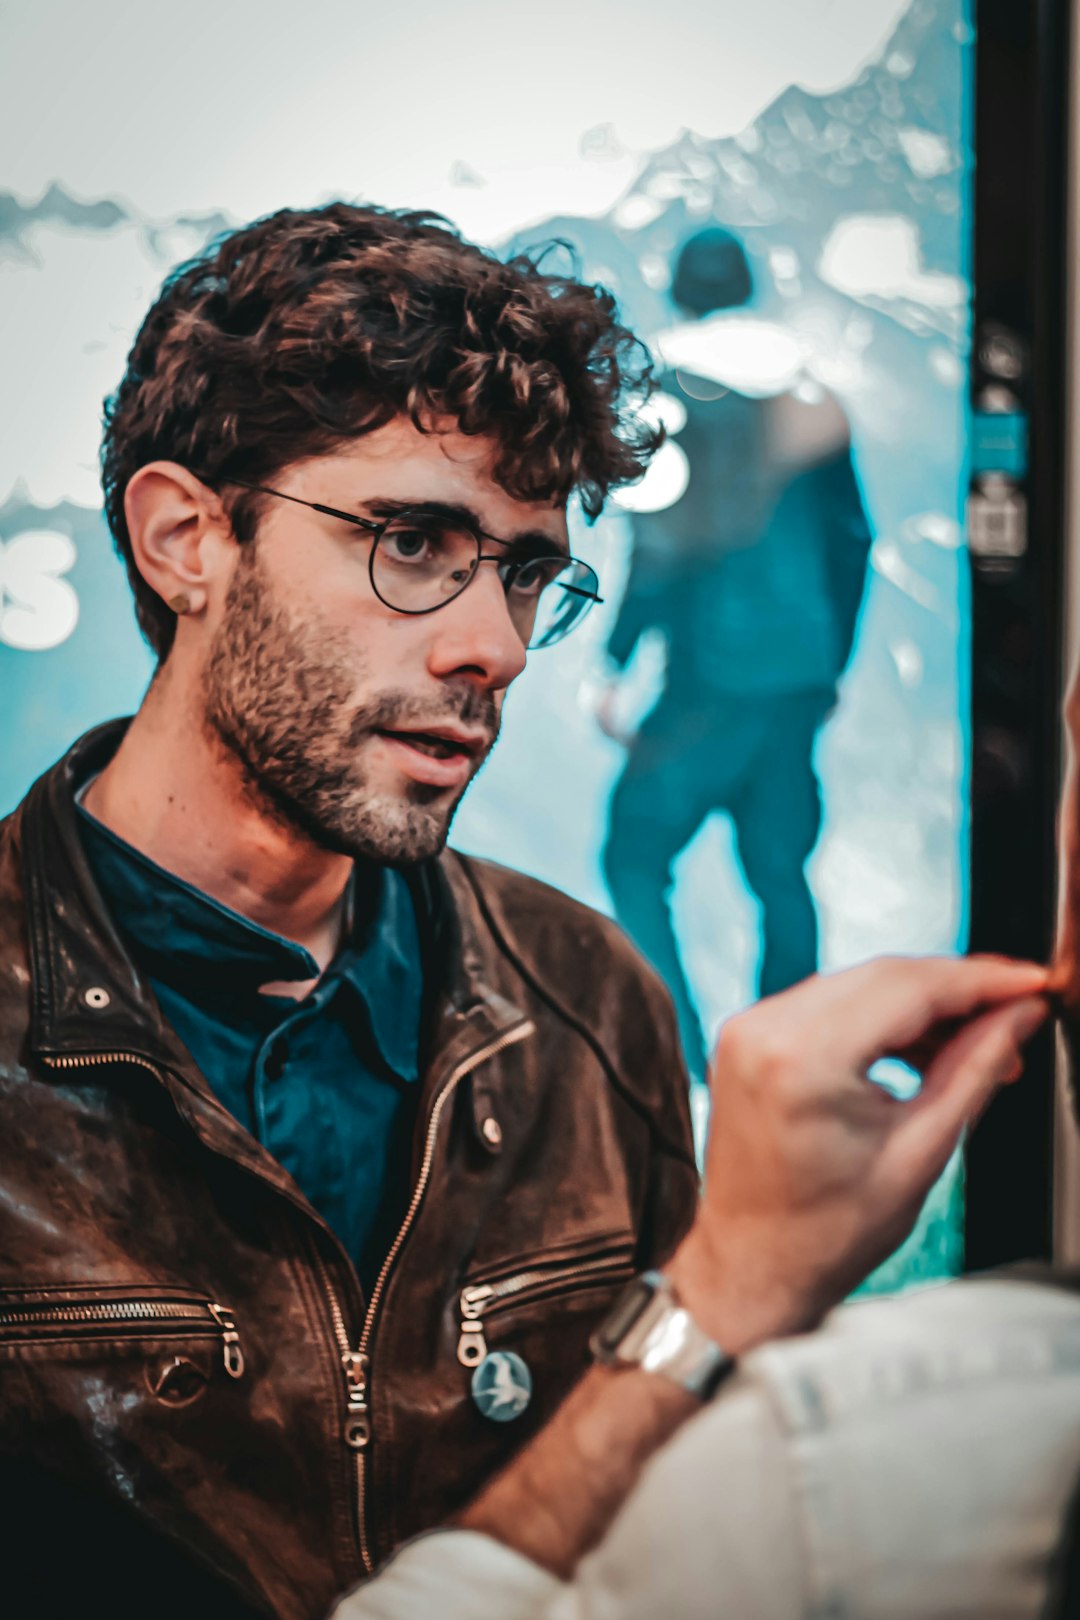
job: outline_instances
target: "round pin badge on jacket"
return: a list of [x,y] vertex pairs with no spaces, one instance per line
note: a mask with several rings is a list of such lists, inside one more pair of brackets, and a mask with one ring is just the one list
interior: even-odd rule
[[503,1423],[512,1421],[521,1415],[529,1405],[532,1393],[532,1378],[528,1366],[521,1356],[511,1351],[490,1351],[475,1369],[471,1382],[472,1397],[482,1416],[494,1422]]

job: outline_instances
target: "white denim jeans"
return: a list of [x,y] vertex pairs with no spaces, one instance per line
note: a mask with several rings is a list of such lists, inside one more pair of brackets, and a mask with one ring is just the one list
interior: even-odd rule
[[600,1547],[584,1561],[572,1583],[564,1584],[485,1536],[452,1530],[426,1535],[402,1549],[383,1572],[340,1604],[333,1620],[794,1620],[1031,1620],[1042,1613],[1067,1507],[1080,1481],[1080,1295],[1025,1280],[978,1280],[949,1284],[898,1299],[846,1305],[816,1334],[770,1345],[752,1354],[721,1396],[656,1455]]

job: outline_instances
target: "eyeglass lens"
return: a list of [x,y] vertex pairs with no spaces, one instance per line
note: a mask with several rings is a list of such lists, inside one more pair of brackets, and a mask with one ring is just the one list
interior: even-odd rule
[[[471,530],[428,515],[404,514],[387,522],[372,553],[371,578],[380,600],[398,612],[418,614],[430,612],[445,605],[469,586],[479,566],[482,543]],[[510,551],[496,566],[502,580],[511,620],[527,648],[547,647],[562,639],[582,618],[596,595],[598,584],[594,571],[586,564],[559,555],[519,556]]]

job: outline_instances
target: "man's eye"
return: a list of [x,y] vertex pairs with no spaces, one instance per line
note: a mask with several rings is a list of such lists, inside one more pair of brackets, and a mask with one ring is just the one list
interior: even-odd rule
[[417,528],[395,528],[386,531],[383,538],[383,547],[389,556],[398,561],[408,562],[425,560],[437,550],[431,535]]
[[512,565],[512,571],[509,581],[509,588],[519,595],[538,596],[544,589],[565,567],[564,559],[547,557]]

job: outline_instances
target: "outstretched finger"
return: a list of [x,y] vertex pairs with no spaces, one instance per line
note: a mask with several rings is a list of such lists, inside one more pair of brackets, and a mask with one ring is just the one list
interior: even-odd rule
[[1028,996],[1004,1006],[996,1007],[970,1020],[942,1049],[925,1073],[923,1089],[915,1100],[904,1105],[895,1140],[912,1171],[930,1177],[946,1165],[965,1126],[979,1114],[997,1088],[1015,1076],[1022,1048],[1049,1016],[1049,1004],[1044,996]]
[[1000,957],[980,956],[968,958],[881,958],[832,979],[834,1011],[842,1016],[843,1042],[860,1067],[867,1067],[880,1056],[914,1047],[930,1039],[941,1026],[967,1021],[984,1009],[1040,994],[1046,987],[1048,970],[1035,964],[1016,962]]

